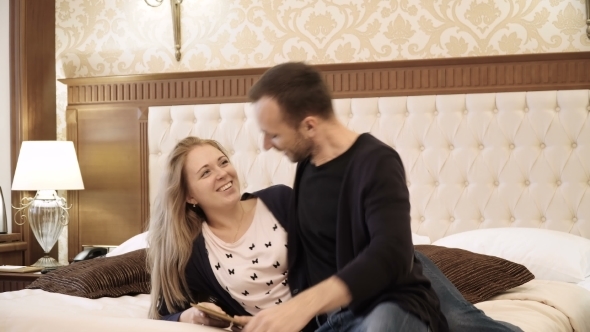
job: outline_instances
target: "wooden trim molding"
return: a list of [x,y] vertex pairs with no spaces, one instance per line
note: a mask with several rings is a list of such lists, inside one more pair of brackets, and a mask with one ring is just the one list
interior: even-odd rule
[[148,170],[149,160],[148,135],[148,109],[144,107],[145,108],[140,109],[138,119],[140,130],[139,128],[140,138],[140,150],[139,148],[140,156],[140,170],[141,210],[140,208],[141,213],[142,229],[147,229],[147,225],[150,211],[149,202],[149,168]]
[[0,253],[6,252],[23,251],[27,249],[27,243],[25,242],[20,241],[18,242],[4,243],[0,243]]
[[[68,259],[71,255],[69,253],[76,253],[80,251],[79,224],[79,214],[80,210],[79,199],[79,192],[75,190],[67,191],[67,202],[71,207],[68,212],[69,216],[68,230]],[[76,150],[78,150],[78,113],[76,109],[68,109],[66,112],[66,133],[68,140],[72,141]]]
[[20,241],[21,239],[21,234],[19,233],[13,233],[9,234],[0,234],[0,243],[13,242]]
[[[590,86],[590,52],[536,54],[463,58],[415,60],[365,63],[321,65],[316,67],[321,70],[334,98],[444,94],[487,92],[584,88]],[[68,86],[68,105],[84,105],[110,103],[129,103],[141,106],[196,103],[247,102],[247,92],[267,68],[202,72],[189,72],[143,75],[63,79],[58,80]]]

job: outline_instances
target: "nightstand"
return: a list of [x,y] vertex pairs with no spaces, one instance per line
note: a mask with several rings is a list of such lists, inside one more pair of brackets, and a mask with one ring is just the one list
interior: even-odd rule
[[41,272],[23,273],[0,272],[0,292],[16,291],[23,289],[34,281],[41,276]]

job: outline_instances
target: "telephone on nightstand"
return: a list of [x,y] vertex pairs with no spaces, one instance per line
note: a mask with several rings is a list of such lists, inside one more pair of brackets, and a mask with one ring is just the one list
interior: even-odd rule
[[97,257],[102,256],[107,254],[107,248],[99,247],[94,247],[90,248],[87,248],[78,254],[77,254],[73,260],[73,262],[77,262],[79,261],[92,259]]

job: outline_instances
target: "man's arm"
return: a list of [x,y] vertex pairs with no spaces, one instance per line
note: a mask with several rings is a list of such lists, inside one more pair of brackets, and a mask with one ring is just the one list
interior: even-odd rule
[[406,183],[404,169],[400,158],[395,151],[380,152],[379,159],[357,176],[366,177],[362,180],[365,184],[362,200],[365,222],[370,238],[370,243],[359,255],[336,274],[347,286],[353,299],[349,305],[352,310],[375,297],[394,281],[404,280],[411,273],[414,259],[411,229],[409,194]]
[[267,309],[262,311],[253,317],[236,317],[244,327],[243,332],[301,331],[306,325],[311,320],[318,314],[329,312],[349,304],[352,298],[346,284],[336,276],[333,276],[294,297],[285,303],[271,309]]

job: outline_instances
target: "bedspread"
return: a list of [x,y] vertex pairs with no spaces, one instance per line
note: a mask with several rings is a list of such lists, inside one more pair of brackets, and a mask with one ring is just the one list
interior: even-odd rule
[[506,321],[518,326],[526,332],[546,332],[566,331],[583,332],[590,331],[590,292],[583,288],[576,285],[562,282],[542,280],[533,280],[525,284],[510,290],[487,301],[475,305],[489,316],[497,320]]
[[[178,332],[221,331],[217,329],[172,322],[151,320],[146,318],[149,305],[149,295],[125,296],[117,298],[102,298],[93,300],[42,291],[27,289],[13,292],[0,293],[0,331],[6,332],[49,331],[87,331],[92,332],[106,331],[110,332],[129,331],[155,332],[173,330]],[[552,281],[534,280],[512,289],[487,301],[479,303],[476,306],[495,319],[509,322],[520,327],[526,332],[563,331],[586,332],[590,330],[590,292],[574,284]]]

